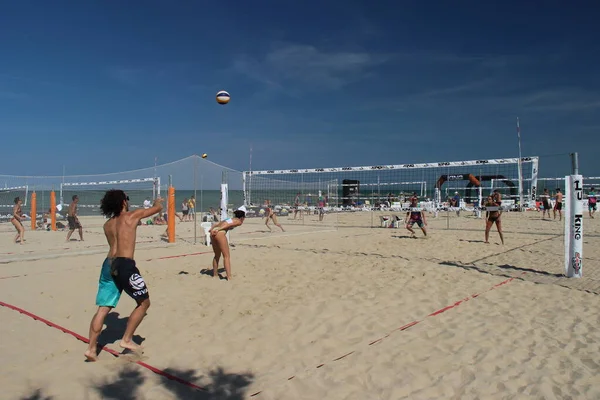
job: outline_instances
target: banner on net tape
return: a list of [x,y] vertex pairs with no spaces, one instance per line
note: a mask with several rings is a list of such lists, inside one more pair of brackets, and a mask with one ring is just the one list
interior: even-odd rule
[[[408,164],[381,165],[375,166],[340,167],[328,168],[299,169],[279,170],[249,171],[244,171],[244,174],[252,176],[257,175],[288,174],[315,173],[353,171],[393,170],[411,168],[429,168],[452,167],[478,166],[483,165],[517,164],[520,158],[507,158],[505,159],[473,160],[467,161],[439,162],[428,163]],[[521,157],[520,162],[531,162],[537,165],[538,157]]]
[[571,175],[565,177],[565,192],[564,196],[566,201],[562,202],[566,206],[564,211],[565,229],[565,273],[567,277],[581,278],[583,274],[583,179],[582,175]]

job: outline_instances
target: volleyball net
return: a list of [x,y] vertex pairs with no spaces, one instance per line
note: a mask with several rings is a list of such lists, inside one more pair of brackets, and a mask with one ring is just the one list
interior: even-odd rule
[[526,206],[536,199],[538,167],[538,157],[527,157],[520,159],[516,158],[389,165],[282,170],[250,171],[244,172],[244,193],[246,203],[251,205],[266,198],[273,199],[280,204],[289,206],[299,202],[303,207],[311,207],[323,202],[330,211],[346,211],[358,209],[378,209],[403,206],[409,197],[415,194],[430,208],[447,207],[453,199],[461,199],[456,207],[465,207],[475,204],[481,204],[483,196],[498,190],[508,204]]
[[[23,202],[22,210],[28,215],[34,213],[39,220],[45,212],[55,214],[58,220],[65,218],[68,205],[76,195],[78,199],[79,216],[100,216],[100,202],[105,192],[111,189],[121,189],[129,196],[131,208],[143,207],[145,202],[151,202],[158,196],[165,198],[164,209],[165,213],[171,201],[178,222],[184,210],[195,217],[186,220],[199,222],[209,214],[211,208],[219,212],[221,207],[222,184],[226,183],[228,188],[226,212],[231,215],[233,209],[243,204],[242,173],[195,155],[177,161],[135,170],[112,173],[87,175],[35,176],[0,175],[0,212],[4,218],[11,215],[15,197],[20,197]],[[189,240],[191,234],[196,239],[194,230],[185,228]],[[31,207],[31,199],[35,192],[35,211]],[[174,195],[169,197],[169,187],[174,188]]]

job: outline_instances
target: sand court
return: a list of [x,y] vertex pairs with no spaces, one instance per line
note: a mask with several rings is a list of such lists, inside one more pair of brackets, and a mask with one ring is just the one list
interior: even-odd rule
[[[119,395],[134,399],[217,398],[297,399],[332,398],[422,399],[443,398],[597,398],[600,394],[597,382],[600,335],[595,328],[600,320],[599,279],[594,260],[599,260],[600,231],[594,221],[586,221],[584,279],[563,278],[563,223],[542,221],[536,212],[522,214],[506,213],[503,217],[506,245],[501,246],[493,228],[489,245],[483,243],[483,221],[468,216],[428,218],[430,238],[410,239],[406,229],[369,228],[369,212],[336,215],[338,228],[279,218],[287,232],[266,232],[261,218],[251,219],[231,233],[233,282],[215,279],[201,271],[210,267],[212,248],[193,243],[193,223],[178,223],[178,236],[185,238],[172,245],[159,240],[165,226],[140,227],[136,260],[150,290],[152,306],[136,333],[145,350],[143,356],[127,355],[116,358],[103,350],[97,363],[84,363],[85,344],[64,332],[0,306],[1,326],[2,386],[10,398],[22,398],[36,393],[57,398],[102,398]],[[26,232],[26,245],[3,246],[0,256],[0,299],[86,337],[92,315],[100,266],[108,249],[101,234],[101,218],[88,217],[83,221],[85,242],[64,243],[66,232]],[[110,314],[100,341],[115,351],[134,302],[123,293],[120,304]],[[156,374],[134,361],[139,361],[206,389],[202,392]],[[12,232],[2,228],[0,238],[9,244]]]

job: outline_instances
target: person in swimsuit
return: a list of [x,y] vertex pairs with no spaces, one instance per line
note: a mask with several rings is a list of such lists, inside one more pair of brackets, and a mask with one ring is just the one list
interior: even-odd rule
[[493,191],[493,195],[492,197],[495,205],[499,207],[502,206],[502,196],[498,189],[497,189]]
[[406,213],[405,223],[406,225],[406,229],[411,232],[411,238],[416,238],[416,234],[412,227],[416,223],[425,235],[423,236],[427,236],[427,231],[425,227],[427,225],[426,220],[425,214],[423,210],[415,210],[418,206],[418,198],[415,192],[410,199],[410,206],[412,210]]
[[556,202],[553,211],[554,219],[556,219],[556,214],[558,210],[559,217],[559,220],[562,220],[562,209],[563,195],[560,188],[556,188]]
[[294,215],[293,219],[295,220],[299,211],[300,203],[300,198],[301,194],[302,193],[298,192],[294,200]]
[[78,229],[79,236],[81,241],[83,241],[83,234],[82,227],[78,219],[77,212],[77,206],[79,199],[77,195],[72,195],[72,201],[69,206],[67,217],[68,222],[69,226],[69,231],[66,238],[66,242],[69,242],[71,236],[76,229]]
[[547,188],[545,188],[542,195],[540,196],[542,201],[543,211],[543,215],[542,219],[545,219],[546,212],[548,215],[548,220],[550,217],[550,212],[551,208],[550,203],[550,195]]
[[212,262],[213,270],[213,277],[219,277],[218,270],[218,264],[222,255],[223,257],[227,280],[231,280],[232,278],[230,259],[229,243],[226,235],[228,231],[242,225],[245,219],[247,209],[243,206],[242,206],[235,211],[234,212],[234,218],[228,218],[218,223],[209,230],[211,237],[211,242],[214,253],[214,257]]
[[[486,222],[485,239],[485,243],[489,243],[489,234],[490,230],[495,222],[502,244],[504,244],[502,229],[501,224],[501,211],[495,211],[486,211]],[[492,196],[488,196],[485,203],[485,207],[499,207],[496,200]]]
[[265,217],[266,219],[265,224],[271,233],[272,231],[269,225],[270,220],[272,220],[274,224],[282,230],[282,232],[286,232],[282,226],[278,221],[277,216],[274,211],[271,205],[269,200],[266,200],[265,205],[266,209],[265,210]]
[[144,317],[150,305],[149,293],[146,285],[134,260],[137,227],[141,220],[162,211],[162,198],[155,199],[153,206],[148,209],[141,208],[134,211],[129,211],[129,197],[121,190],[113,190],[106,191],[100,206],[102,214],[110,219],[104,224],[104,230],[109,246],[109,252],[100,272],[99,285],[96,301],[98,309],[90,324],[90,343],[85,355],[88,360],[93,361],[97,358],[97,340],[103,325],[105,317],[117,303],[123,290],[136,301],[136,305],[127,322],[126,330],[119,344],[121,348],[135,351],[142,348],[131,340],[136,330]]
[[187,198],[185,198],[181,205],[182,211],[182,221],[188,221],[189,219],[188,215],[189,211],[189,203]]
[[14,199],[13,216],[10,221],[15,227],[17,231],[17,235],[15,236],[14,243],[18,242],[22,245],[25,240],[24,237],[24,231],[25,233],[24,227],[22,223],[23,216],[22,209],[22,202],[19,196]]
[[588,196],[588,209],[590,218],[594,219],[594,213],[596,212],[597,208],[597,199],[594,187],[591,187]]

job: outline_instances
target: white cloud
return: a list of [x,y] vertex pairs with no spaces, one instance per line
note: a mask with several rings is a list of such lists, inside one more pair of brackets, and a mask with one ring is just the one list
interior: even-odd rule
[[268,53],[261,59],[256,59],[245,56],[236,59],[233,66],[234,70],[272,87],[300,86],[304,90],[312,88],[317,89],[339,89],[353,82],[363,79],[369,72],[372,67],[379,65],[386,61],[385,57],[376,56],[366,52],[334,51],[323,51],[313,46],[292,44],[278,47]]

